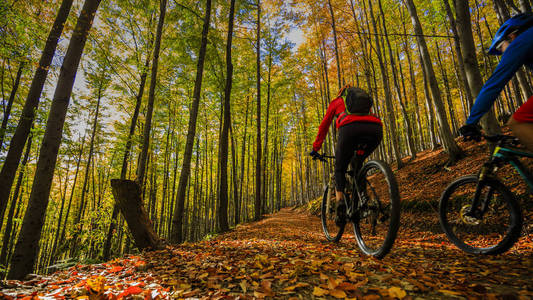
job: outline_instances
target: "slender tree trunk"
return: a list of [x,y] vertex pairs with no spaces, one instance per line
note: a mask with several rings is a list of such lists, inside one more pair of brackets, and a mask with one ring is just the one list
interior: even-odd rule
[[11,279],[22,279],[32,271],[37,258],[38,247],[49,197],[57,155],[61,141],[64,122],[76,74],[90,28],[98,7],[100,0],[86,0],[83,7],[65,56],[54,95],[43,139],[27,210],[23,222],[19,238],[17,242],[11,262],[11,268],[7,276]]
[[[404,164],[403,165],[401,154],[399,147],[398,133],[396,125],[396,119],[392,102],[391,96],[392,92],[390,86],[387,69],[381,51],[382,47],[378,36],[376,34],[375,38],[376,46],[375,48],[377,55],[382,76],[384,86],[385,102],[391,132],[392,144],[398,168],[402,168]],[[373,13],[371,0],[368,1],[372,24],[375,32],[378,32],[376,21]]]
[[473,102],[473,98],[465,70],[463,54],[461,49],[461,45],[459,37],[458,29],[456,21],[449,4],[448,0],[443,0],[444,7],[446,11],[448,18],[450,22],[450,27],[452,31],[453,35],[454,44],[455,50],[457,57],[459,72],[460,78],[461,76],[460,87],[464,88],[466,98],[468,105],[468,109],[472,108]]
[[224,232],[229,230],[228,217],[228,174],[227,170],[228,156],[228,144],[231,112],[230,109],[231,94],[233,74],[233,67],[231,59],[231,53],[233,30],[235,4],[235,0],[231,0],[228,25],[228,31],[226,47],[226,81],[224,99],[224,113],[222,130],[220,138],[220,149],[219,153],[220,175],[219,206],[218,216],[220,231]]
[[89,176],[89,172],[92,161],[94,149],[94,144],[98,122],[99,113],[100,105],[102,94],[102,87],[99,87],[97,98],[97,102],[93,124],[92,129],[91,137],[89,145],[89,150],[87,162],[84,177],[79,207],[74,223],[79,225],[75,234],[76,238],[70,250],[72,255],[76,252],[79,240],[79,236],[83,230],[83,222],[80,221],[83,215],[84,209],[86,205],[85,197],[86,195]]
[[[459,40],[464,57],[464,65],[471,93],[475,97],[477,97],[483,85],[483,80],[480,73],[477,60],[475,46],[472,34],[470,15],[470,9],[468,4],[468,0],[455,0],[456,6],[457,24]],[[487,134],[491,135],[496,134],[501,132],[499,126],[492,110],[491,112],[482,118],[481,123]]]
[[[410,153],[411,159],[416,158],[416,153],[414,145],[412,141],[412,130],[411,126],[404,103],[402,101],[401,90],[398,81],[398,75],[397,75],[393,52],[388,36],[388,32],[385,20],[385,15],[382,6],[381,0],[379,0],[378,3],[382,19],[382,24],[386,42],[389,53],[389,57],[392,71],[393,75],[393,80],[397,95],[397,99],[400,104],[401,109],[406,127],[406,131],[407,145]],[[398,62],[401,65],[400,59]],[[399,166],[401,165],[399,162]]]
[[[19,65],[18,72],[17,70],[16,78],[11,91],[8,101],[6,109],[5,107],[2,123],[0,127],[0,149],[1,151],[2,147],[7,128],[8,121],[10,116],[12,106],[19,87],[20,81],[25,64],[26,63],[22,62]],[[0,230],[1,228],[1,223],[0,225]],[[1,215],[2,211],[0,211]]]
[[49,68],[53,58],[58,41],[71,8],[73,0],[63,0],[51,30],[49,34],[33,79],[15,132],[10,142],[10,146],[0,173],[0,203],[0,211],[4,213],[8,201],[12,185],[21,156],[34,119],[42,90],[45,83]]
[[147,162],[150,139],[150,134],[152,123],[152,118],[155,101],[155,90],[157,83],[157,77],[158,65],[162,35],[167,4],[167,0],[160,0],[160,14],[156,34],[153,56],[150,87],[149,90],[149,95],[146,118],[144,126],[142,150],[140,155],[139,164],[137,171],[137,181],[140,187],[143,188],[143,180]]
[[334,42],[336,61],[337,67],[338,87],[339,91],[342,87],[341,72],[340,61],[339,57],[338,48],[337,33],[336,28],[335,17],[331,3],[331,0],[328,0],[328,5],[331,17],[332,24],[331,24],[333,32]]
[[[244,127],[244,132],[242,140],[241,157],[240,159],[241,163],[240,175],[239,180],[240,182],[238,202],[239,202],[239,213],[237,214],[236,215],[236,220],[240,220],[240,213],[241,209],[243,202],[245,206],[246,204],[243,198],[243,183],[245,179],[245,160],[247,133],[248,123],[249,103],[249,99],[250,98],[246,97],[246,107]],[[237,217],[238,215],[239,217],[238,219]],[[248,157],[250,156],[249,154]]]
[[[147,75],[149,67],[151,55],[148,52],[146,59],[140,78],[140,83],[139,90],[136,97],[136,103],[133,115],[131,121],[128,136],[126,142],[122,165],[121,171],[121,175],[120,179],[126,179],[126,175],[128,168],[128,163],[132,145],[133,141],[133,137],[139,114],[145,87]],[[113,207],[112,216],[108,231],[104,245],[103,254],[103,259],[107,261],[110,257],[111,244],[113,232],[116,227],[117,218],[119,211],[117,204],[115,203]],[[148,45],[152,45],[151,40]]]
[[254,220],[260,220],[262,213],[261,185],[261,167],[261,111],[261,66],[260,45],[261,11],[261,2],[262,1],[258,0],[257,5],[257,20],[256,59],[256,69],[257,105],[257,123],[256,158],[256,181],[254,213]]
[[447,120],[444,106],[442,102],[440,91],[438,85],[427,46],[424,38],[423,33],[413,0],[405,0],[410,14],[413,25],[414,31],[417,36],[417,43],[421,50],[423,62],[423,66],[425,70],[429,81],[429,85],[433,100],[433,104],[435,105],[437,114],[437,119],[439,123],[440,135],[444,148],[448,153],[450,163],[454,163],[462,155],[462,151],[455,142]]
[[[9,249],[10,242],[12,238],[11,234],[14,233],[13,219],[15,214],[15,209],[18,203],[22,202],[22,193],[20,193],[21,186],[25,171],[25,167],[27,163],[31,149],[32,141],[32,135],[30,135],[26,146],[26,150],[21,165],[21,171],[19,172],[17,181],[14,193],[11,201],[10,208],[7,218],[6,227],[4,233],[0,255],[0,265],[7,266],[7,260]],[[4,220],[2,217],[0,220]]]
[[211,13],[211,0],[206,0],[206,12],[203,26],[201,44],[198,58],[197,71],[193,95],[193,100],[190,112],[189,124],[181,173],[178,188],[176,204],[172,221],[172,230],[170,240],[173,242],[182,242],[183,238],[182,229],[186,190],[190,172],[190,168],[195,137],[196,135],[196,127],[197,119],[200,97],[204,64],[207,44],[207,39]]

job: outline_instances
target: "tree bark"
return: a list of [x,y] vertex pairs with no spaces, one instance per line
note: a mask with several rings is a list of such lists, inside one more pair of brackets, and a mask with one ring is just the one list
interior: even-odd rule
[[220,140],[220,149],[219,153],[220,175],[219,206],[218,216],[219,221],[220,231],[224,232],[229,230],[228,217],[228,143],[231,112],[230,109],[231,94],[233,74],[233,69],[231,53],[235,4],[235,0],[231,0],[228,25],[228,30],[226,48],[226,80],[224,98],[224,110],[223,125]]
[[256,43],[256,77],[257,99],[257,126],[256,149],[256,179],[254,211],[254,220],[260,220],[262,213],[261,185],[261,168],[262,170],[261,161],[261,118],[261,63],[260,46],[261,12],[261,2],[262,1],[258,0],[257,5],[257,20]]
[[183,241],[183,235],[182,231],[183,217],[187,184],[189,179],[191,162],[195,136],[196,136],[196,128],[202,81],[207,42],[211,11],[211,0],[206,0],[206,12],[203,26],[201,42],[198,58],[197,71],[193,95],[193,101],[191,106],[188,130],[186,141],[185,150],[183,158],[183,163],[178,186],[177,199],[177,203],[175,207],[174,214],[172,221],[172,230],[170,240],[179,243]]
[[[470,93],[475,97],[478,95],[483,85],[483,80],[480,73],[476,55],[475,46],[472,33],[470,14],[468,0],[456,0],[457,29],[458,27],[459,40],[464,57],[464,65],[470,89]],[[501,132],[499,126],[492,110],[482,118],[481,123],[484,129],[490,136]]]
[[35,73],[15,132],[11,140],[8,152],[5,159],[4,164],[0,172],[0,202],[0,211],[4,212],[8,201],[12,185],[23,150],[33,122],[41,93],[46,80],[49,68],[53,58],[58,41],[71,8],[73,0],[63,0],[51,30],[40,58],[38,67]]
[[83,7],[65,56],[54,95],[41,147],[35,175],[27,210],[25,215],[20,233],[11,262],[11,268],[8,274],[9,279],[22,279],[32,271],[37,257],[39,240],[44,222],[58,152],[61,141],[64,122],[76,74],[90,28],[101,0],[86,0]]
[[111,179],[111,186],[115,200],[127,223],[133,238],[136,246],[141,250],[151,249],[153,250],[162,248],[163,244],[153,229],[152,224],[145,209],[141,196],[140,188],[137,182],[129,180]]

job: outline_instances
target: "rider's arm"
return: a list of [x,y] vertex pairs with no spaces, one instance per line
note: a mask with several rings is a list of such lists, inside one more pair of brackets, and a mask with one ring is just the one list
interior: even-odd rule
[[332,101],[328,107],[325,115],[319,127],[319,130],[315,140],[313,144],[313,150],[317,151],[318,152],[319,151],[326,136],[328,132],[329,127],[335,115],[337,108],[339,104],[339,99],[342,101],[341,97],[336,99]]
[[504,53],[500,62],[490,77],[483,86],[471,110],[470,115],[465,124],[474,124],[478,122],[481,117],[491,109],[492,105],[500,93],[516,72],[524,63],[527,58],[533,52],[533,44],[530,37],[520,35],[512,42]]

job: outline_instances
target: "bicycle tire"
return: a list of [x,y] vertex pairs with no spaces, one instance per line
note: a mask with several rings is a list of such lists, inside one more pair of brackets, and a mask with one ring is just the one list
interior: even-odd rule
[[[522,215],[520,206],[516,199],[510,190],[502,183],[498,179],[490,177],[484,179],[481,190],[484,196],[485,187],[491,188],[486,191],[492,196],[496,194],[496,197],[491,197],[490,204],[483,216],[483,219],[476,219],[465,216],[466,207],[468,208],[472,198],[463,195],[467,193],[475,193],[475,188],[478,183],[478,175],[468,175],[457,179],[446,188],[441,196],[439,204],[439,220],[441,227],[450,241],[463,251],[472,254],[485,254],[490,255],[503,253],[510,249],[516,242],[519,238],[522,226]],[[501,233],[491,233],[502,227],[491,224],[486,225],[489,218],[494,221],[501,220],[509,223],[506,227],[501,240],[497,235],[502,235]],[[453,211],[452,206],[461,206],[460,200],[464,203],[458,213],[452,215]],[[492,212],[493,209],[498,209],[498,204],[505,204],[506,211],[498,211]],[[488,237],[484,236],[479,242],[472,240],[488,231]],[[463,233],[462,229],[466,230],[470,229],[473,234]],[[491,242],[489,246],[485,247],[488,242]],[[472,186],[468,188],[463,188],[468,185]],[[453,198],[455,191],[457,196]],[[465,191],[462,195],[460,191]]]
[[[334,221],[336,213],[336,208],[331,201],[331,194],[328,194],[328,192],[331,192],[330,188],[327,184],[326,186],[322,200],[321,209],[321,219],[323,231],[327,240],[333,242],[338,242],[341,238],[344,231],[345,225],[340,226],[336,226]],[[328,209],[328,196],[330,200],[330,206]]]
[[[367,207],[360,208],[352,221],[353,223],[355,236],[360,249],[366,254],[381,259],[390,252],[395,241],[400,224],[400,200],[397,181],[389,165],[381,160],[371,160],[364,164],[358,174],[357,182],[360,186],[360,193],[366,193],[367,201]],[[377,235],[375,232],[377,225],[381,231]],[[372,195],[368,195],[367,189],[370,189]],[[367,229],[370,229],[370,234],[367,234]],[[388,224],[384,223],[388,220]]]

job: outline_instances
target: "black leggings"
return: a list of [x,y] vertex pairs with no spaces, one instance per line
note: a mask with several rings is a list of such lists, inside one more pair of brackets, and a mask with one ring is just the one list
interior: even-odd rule
[[383,137],[382,126],[376,123],[360,122],[353,122],[339,128],[338,137],[335,153],[336,160],[335,165],[335,174],[336,190],[344,192],[346,181],[345,174],[354,154],[357,150],[357,163],[360,167],[362,162],[375,150],[380,143]]

